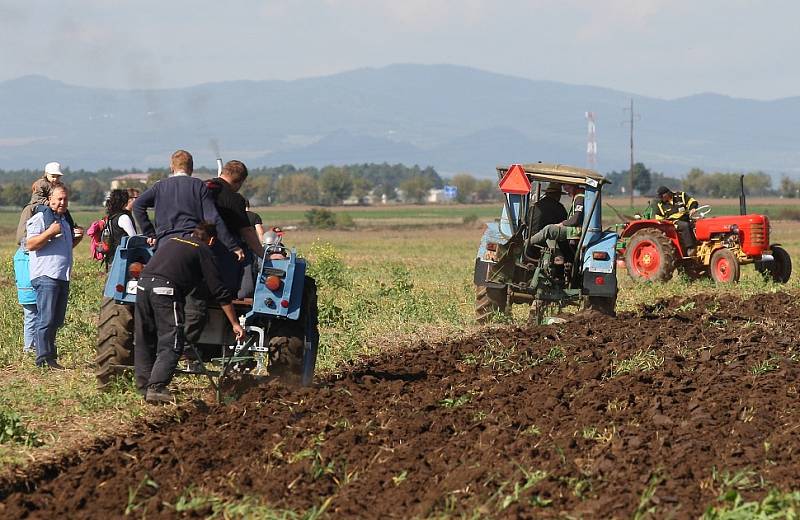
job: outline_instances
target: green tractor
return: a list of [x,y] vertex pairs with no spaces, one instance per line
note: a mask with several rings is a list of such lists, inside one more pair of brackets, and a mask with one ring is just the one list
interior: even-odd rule
[[[476,320],[483,324],[498,314],[510,314],[512,304],[531,304],[529,323],[546,324],[559,320],[554,316],[567,306],[581,306],[614,316],[617,293],[616,261],[615,250],[618,236],[615,232],[602,229],[602,187],[610,182],[593,170],[553,164],[536,163],[497,168],[500,189],[504,194],[504,203],[501,216],[498,220],[488,223],[477,252],[474,274],[476,290]],[[564,241],[547,240],[544,244],[533,244],[531,229],[534,205],[544,194],[543,183],[558,183],[582,188],[585,196],[582,225],[572,240]]]

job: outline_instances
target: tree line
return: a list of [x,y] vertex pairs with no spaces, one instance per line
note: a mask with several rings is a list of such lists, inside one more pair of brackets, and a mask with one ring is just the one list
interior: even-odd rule
[[[425,203],[431,189],[443,189],[445,185],[457,187],[455,201],[464,203],[496,200],[499,195],[495,181],[476,178],[468,174],[458,174],[450,178],[442,178],[434,168],[383,163],[377,164],[364,163],[355,165],[298,168],[290,165],[249,169],[249,178],[240,192],[255,206],[288,204],[340,205],[345,201],[360,203],[402,200],[413,203]],[[64,180],[71,189],[71,200],[78,205],[95,206],[103,204],[112,179],[131,173],[148,173],[147,182],[125,181],[121,187],[145,188],[169,174],[167,169],[130,170],[102,169],[94,172],[64,168]],[[42,175],[34,170],[0,171],[0,206],[21,207],[29,201],[31,184]],[[195,175],[215,176],[217,171],[203,167],[195,169]]]
[[[253,206],[288,204],[340,205],[344,202],[367,203],[393,202],[399,200],[412,203],[425,203],[431,189],[442,189],[445,185],[456,187],[455,202],[466,203],[497,201],[500,196],[496,180],[476,178],[468,173],[460,173],[448,178],[442,178],[434,168],[383,163],[366,163],[353,165],[299,168],[291,165],[253,168],[242,190]],[[684,190],[697,197],[719,197],[736,198],[739,193],[739,173],[707,172],[697,168],[690,170],[684,178],[673,177],[651,170],[642,163],[635,163],[634,168],[634,190],[643,195],[653,195],[658,186],[665,185],[674,190]],[[64,168],[66,182],[72,191],[71,198],[74,203],[87,206],[98,206],[104,203],[112,178],[132,173],[148,173],[146,183],[128,182],[124,187],[146,188],[169,173],[167,169],[152,168],[145,171],[130,169],[72,170]],[[41,172],[30,170],[0,171],[0,206],[21,207],[29,201],[31,184],[41,176]],[[771,177],[762,171],[744,173],[747,194],[755,196],[777,196],[800,198],[800,183],[785,177],[774,189]],[[604,192],[614,195],[628,194],[630,180],[630,170],[609,172],[606,176],[612,183]],[[196,175],[216,176],[216,170],[200,167],[195,170]]]
[[[787,177],[783,178],[777,187],[773,188],[771,175],[758,171],[744,173],[716,172],[707,172],[698,168],[691,169],[684,178],[671,177],[651,170],[642,163],[635,163],[633,170],[633,186],[636,193],[646,196],[654,195],[659,186],[666,186],[675,191],[682,190],[696,197],[725,198],[736,198],[740,193],[740,178],[743,174],[745,190],[748,196],[778,196],[792,198],[800,196],[800,182],[794,182]],[[604,192],[616,195],[629,194],[630,170],[611,171],[606,177],[613,183]]]

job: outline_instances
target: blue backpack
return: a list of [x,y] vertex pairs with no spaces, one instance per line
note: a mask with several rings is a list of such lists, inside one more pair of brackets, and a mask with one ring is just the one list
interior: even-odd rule
[[18,302],[23,305],[32,304],[36,304],[36,294],[30,282],[29,265],[29,257],[28,253],[24,248],[20,247],[14,255],[14,264],[15,276],[18,293]]

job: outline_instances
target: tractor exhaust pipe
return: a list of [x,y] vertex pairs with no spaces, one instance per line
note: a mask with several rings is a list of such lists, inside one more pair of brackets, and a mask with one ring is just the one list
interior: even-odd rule
[[740,211],[740,215],[746,215],[747,213],[746,204],[746,200],[744,184],[744,175],[740,175],[740,194],[739,199]]
[[223,169],[223,162],[221,158],[219,157],[216,158],[217,167],[217,171],[218,177],[222,175],[221,174]]

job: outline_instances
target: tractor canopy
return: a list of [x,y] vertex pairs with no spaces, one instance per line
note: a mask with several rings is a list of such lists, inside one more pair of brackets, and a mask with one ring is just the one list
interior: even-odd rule
[[[523,168],[525,173],[532,181],[545,182],[555,182],[564,184],[595,187],[601,184],[610,184],[610,181],[594,170],[559,164],[537,163],[519,165]],[[501,179],[511,167],[509,166],[498,166],[497,171]]]

